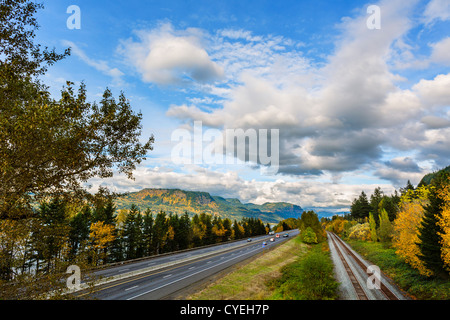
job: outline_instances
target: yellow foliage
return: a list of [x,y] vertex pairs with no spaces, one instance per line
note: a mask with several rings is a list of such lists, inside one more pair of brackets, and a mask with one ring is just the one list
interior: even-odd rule
[[442,209],[442,214],[440,218],[437,223],[441,227],[443,232],[438,234],[442,237],[441,242],[442,246],[441,251],[441,256],[444,263],[448,271],[450,271],[450,185],[446,185],[443,189],[439,191],[439,196],[444,202]]
[[404,259],[409,264],[423,275],[429,276],[433,273],[426,268],[422,260],[419,259],[420,249],[418,245],[420,242],[418,229],[423,218],[424,212],[423,206],[427,203],[428,200],[429,188],[425,186],[419,188],[414,191],[410,190],[405,194],[401,198],[399,210],[397,217],[394,221],[393,226],[394,230],[393,245],[396,249],[396,253]]
[[174,226],[169,226],[167,234],[167,238],[170,240],[173,240],[175,236],[175,231],[173,227]]
[[221,226],[220,227],[220,228],[216,226],[213,226],[212,230],[213,234],[214,234],[218,237],[222,237],[226,235],[225,234],[227,230]]
[[349,229],[349,238],[351,239],[355,239],[359,240],[368,241],[371,239],[370,227],[368,222],[366,222],[362,224],[357,224]]
[[114,233],[114,226],[107,224],[101,221],[91,224],[89,237],[91,250],[90,249],[93,259],[93,264],[96,265],[100,259],[106,259],[106,253],[105,249],[112,244],[115,239]]

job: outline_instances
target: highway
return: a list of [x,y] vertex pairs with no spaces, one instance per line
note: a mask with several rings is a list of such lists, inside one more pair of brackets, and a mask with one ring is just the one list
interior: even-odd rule
[[[283,242],[298,234],[298,229],[280,233],[279,239],[268,235],[253,237],[249,243],[246,239],[239,241],[177,253],[169,255],[141,260],[137,262],[129,263],[102,270],[95,272],[95,276],[100,276],[104,279],[102,284],[96,286],[93,293],[87,295],[83,292],[78,292],[77,296],[89,299],[112,300],[155,300],[169,298],[177,292],[228,268],[278,245]],[[289,233],[289,237],[283,237],[284,233]],[[268,239],[275,238],[273,242]]]

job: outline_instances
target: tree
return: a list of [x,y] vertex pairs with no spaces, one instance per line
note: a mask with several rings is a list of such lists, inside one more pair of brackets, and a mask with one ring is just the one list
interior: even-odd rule
[[367,217],[368,217],[371,210],[371,207],[366,194],[363,190],[358,198],[353,201],[351,205],[351,216],[355,219],[362,220]]
[[377,233],[376,220],[375,222],[374,216],[372,212],[370,212],[369,217],[369,222],[371,238],[373,242],[376,242],[378,240]]
[[442,229],[442,233],[438,234],[441,236],[441,246],[442,244],[441,253],[441,258],[444,263],[446,270],[450,272],[450,176],[448,182],[441,190],[438,195],[443,201],[442,208],[442,213],[440,218],[437,223],[440,228]]
[[419,237],[419,227],[422,221],[424,213],[424,206],[426,206],[428,202],[429,186],[421,186],[414,190],[410,190],[404,193],[400,199],[398,215],[393,224],[393,246],[396,250],[396,253],[414,268],[418,270],[420,274],[427,276],[432,274],[431,270],[427,269],[422,261],[419,257],[420,251],[419,246],[420,242]]
[[401,188],[400,191],[401,195],[405,194],[406,193],[411,190],[414,191],[415,188],[414,187],[410,181],[411,180],[408,180],[406,185],[405,188]]
[[383,192],[382,192],[380,187],[376,187],[372,195],[370,197],[370,203],[371,211],[370,211],[373,215],[373,220],[374,218],[376,224],[378,225],[379,223],[378,219],[379,215],[379,205],[383,198]]
[[86,101],[86,88],[83,83],[76,94],[71,81],[62,90],[60,99],[56,100],[51,97],[47,88],[39,83],[37,77],[45,73],[46,68],[69,54],[69,49],[62,55],[33,44],[34,31],[38,26],[33,14],[43,6],[24,0],[11,0],[0,6],[1,63],[0,78],[0,167],[0,218],[20,219],[32,215],[32,202],[49,196],[62,195],[77,197],[84,192],[83,183],[93,177],[111,177],[114,170],[124,173],[130,178],[137,164],[144,160],[154,141],[153,135],[144,143],[140,142],[142,115],[134,113],[128,101],[122,92],[117,102],[109,89],[105,90],[99,105]]
[[164,251],[165,246],[167,242],[167,234],[169,227],[167,221],[166,213],[165,212],[161,210],[156,216],[155,218],[153,230],[154,230],[153,235],[153,242],[156,255],[157,254],[163,253]]
[[353,226],[349,229],[349,238],[352,239],[367,241],[371,239],[371,236],[369,223],[365,222],[367,223],[359,223]]
[[142,227],[141,229],[142,221],[141,214],[138,208],[135,204],[132,204],[129,211],[124,223],[122,233],[122,238],[125,256],[125,260],[131,259],[139,258],[142,251]]
[[419,240],[421,241],[419,245],[420,252],[419,257],[427,268],[433,272],[433,274],[439,277],[446,277],[448,276],[445,270],[445,265],[442,256],[442,239],[440,235],[445,233],[442,227],[442,225],[438,222],[442,220],[442,212],[445,205],[445,200],[440,197],[440,193],[447,183],[449,174],[447,172],[443,172],[433,179],[429,194],[429,202],[425,207],[424,215],[419,230]]
[[154,221],[153,216],[149,208],[148,208],[144,211],[143,222],[143,235],[144,256],[148,256],[152,255],[154,251],[152,235],[153,235]]
[[378,232],[377,232],[379,240],[382,242],[390,242],[392,238],[393,228],[386,210],[382,208],[379,217],[380,224]]
[[104,264],[106,261],[108,250],[114,242],[115,238],[114,233],[114,226],[113,226],[102,221],[97,221],[99,222],[92,223],[90,227],[89,241],[90,243],[90,252],[93,266],[96,266],[100,264]]
[[317,235],[311,227],[307,227],[302,233],[302,241],[309,244],[313,244],[318,243]]
[[82,252],[86,247],[88,238],[89,240],[90,227],[92,219],[92,213],[89,205],[87,204],[83,207],[82,211],[75,215],[69,222],[70,232],[69,231],[70,251],[70,260],[75,261],[77,255],[80,251]]
[[300,218],[300,231],[303,232],[309,227],[313,230],[317,238],[317,241],[320,242],[324,240],[325,239],[324,232],[321,225],[317,215],[314,211],[310,210],[311,211],[306,211],[302,212],[302,214]]

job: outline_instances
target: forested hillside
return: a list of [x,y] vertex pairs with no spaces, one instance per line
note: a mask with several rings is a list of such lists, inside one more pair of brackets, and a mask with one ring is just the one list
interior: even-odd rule
[[121,195],[114,201],[118,209],[130,209],[132,204],[136,205],[140,210],[145,210],[148,208],[154,212],[158,212],[162,210],[168,213],[175,213],[181,215],[187,212],[190,217],[196,214],[207,213],[217,217],[233,219],[252,218],[260,219],[265,222],[276,223],[283,219],[290,218],[298,218],[303,211],[300,206],[284,202],[272,203],[267,203],[260,205],[249,203],[242,203],[239,199],[225,198],[218,196],[211,196],[208,192],[188,191],[177,189],[156,189],[149,188],[136,192],[132,192]]

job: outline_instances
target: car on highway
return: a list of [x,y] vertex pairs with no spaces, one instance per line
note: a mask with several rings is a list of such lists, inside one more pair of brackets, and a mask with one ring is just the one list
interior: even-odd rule
[[266,244],[267,246],[267,242],[265,241],[262,243],[264,247]]
[[287,233],[282,236],[284,237],[289,237],[289,234]]
[[275,238],[270,238],[271,243],[272,242],[275,241]]
[[247,242],[251,242],[252,240],[253,239],[249,238],[248,237]]

